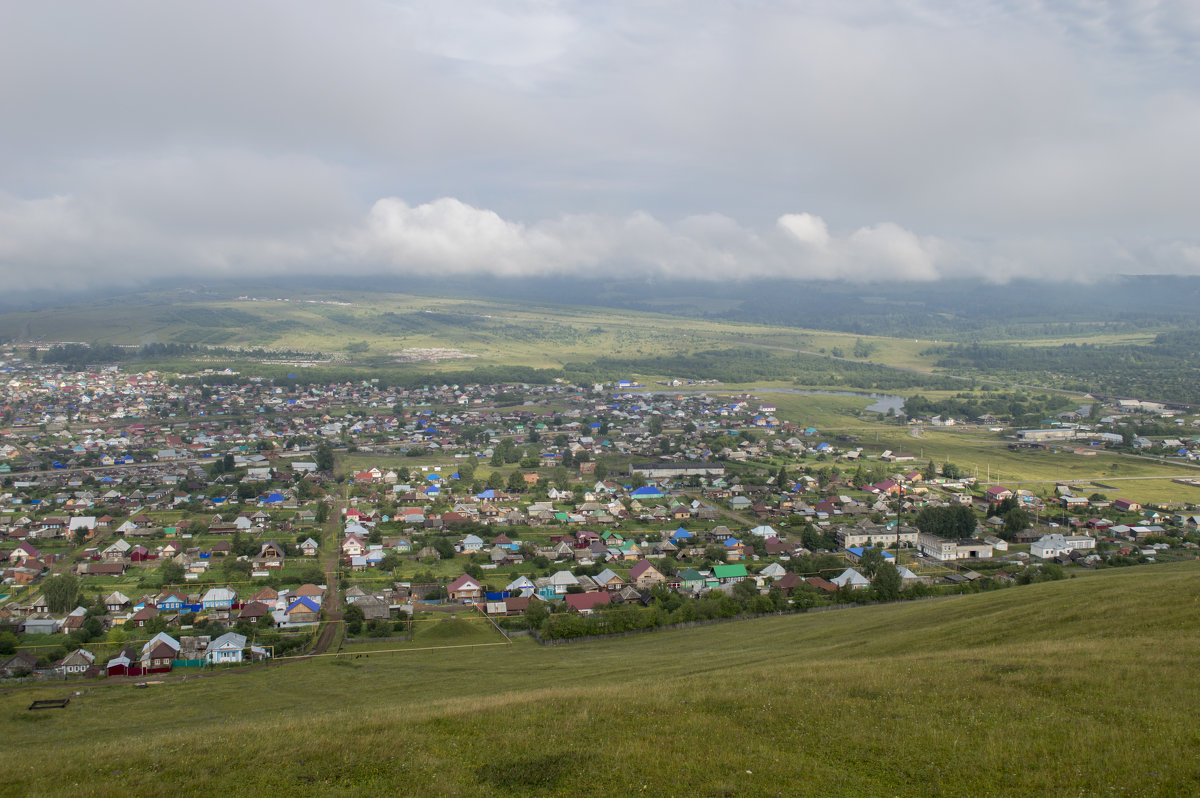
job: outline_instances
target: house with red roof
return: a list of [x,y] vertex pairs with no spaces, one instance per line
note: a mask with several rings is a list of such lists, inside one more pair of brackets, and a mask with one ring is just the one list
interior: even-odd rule
[[985,492],[985,498],[990,502],[997,503],[1013,497],[1013,492],[1009,489],[1000,485],[995,485],[987,488]]
[[610,592],[604,591],[588,593],[568,594],[564,598],[569,609],[582,615],[592,614],[596,607],[610,604],[611,600]]
[[481,584],[471,576],[464,574],[452,582],[447,587],[447,594],[452,601],[473,602],[479,600],[484,596]]

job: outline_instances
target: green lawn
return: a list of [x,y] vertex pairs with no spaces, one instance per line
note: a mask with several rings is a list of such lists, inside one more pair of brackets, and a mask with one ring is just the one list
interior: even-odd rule
[[[418,649],[432,647],[448,647],[507,644],[507,640],[487,618],[474,609],[462,606],[452,619],[448,614],[437,613],[427,614],[414,620],[413,641],[377,640],[367,637],[348,638],[343,652],[350,654],[369,652]],[[403,633],[393,632],[393,636],[400,637]]]
[[[11,794],[167,795],[179,792],[472,795],[896,795],[1195,794],[1200,787],[1199,730],[1188,710],[1200,697],[1193,666],[1200,651],[1200,565],[1192,562],[1108,571],[1094,576],[957,598],[741,622],[578,645],[542,648],[525,637],[507,645],[372,654],[368,659],[327,658],[150,687],[89,683],[13,689],[0,696],[0,723],[6,743],[0,758]],[[59,697],[80,688],[67,709],[33,713],[24,709],[33,698]]]

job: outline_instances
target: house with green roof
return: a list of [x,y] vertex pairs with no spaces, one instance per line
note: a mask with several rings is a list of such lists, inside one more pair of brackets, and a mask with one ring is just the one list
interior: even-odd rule
[[702,589],[704,587],[705,577],[695,568],[687,567],[678,571],[673,582],[677,583],[675,586],[681,589],[691,591]]
[[739,563],[735,564],[715,565],[713,568],[713,574],[721,584],[726,584],[739,582],[748,577],[747,569],[744,564]]

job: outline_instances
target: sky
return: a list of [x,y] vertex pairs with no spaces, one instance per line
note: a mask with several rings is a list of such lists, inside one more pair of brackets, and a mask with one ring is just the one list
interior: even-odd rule
[[793,3],[770,0],[415,2],[69,2],[0,0],[0,279],[5,291],[55,292],[141,284],[175,276],[200,280],[313,274],[566,275],[712,279],[785,278],[858,281],[1043,278],[1091,280],[1114,274],[1200,274],[1200,3],[1162,1],[910,0]]

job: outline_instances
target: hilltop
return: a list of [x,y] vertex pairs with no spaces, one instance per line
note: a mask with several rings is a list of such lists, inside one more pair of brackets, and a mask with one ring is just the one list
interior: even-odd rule
[[128,684],[87,683],[65,711],[25,712],[33,698],[60,697],[68,688],[49,685],[3,694],[4,772],[14,794],[163,794],[180,792],[264,793],[539,794],[772,795],[1187,794],[1200,787],[1191,707],[1200,696],[1192,671],[1200,638],[1200,568],[1190,562],[1101,572],[1091,576],[955,598],[770,618],[594,643],[542,649],[527,639],[506,645],[334,658],[134,689]]

